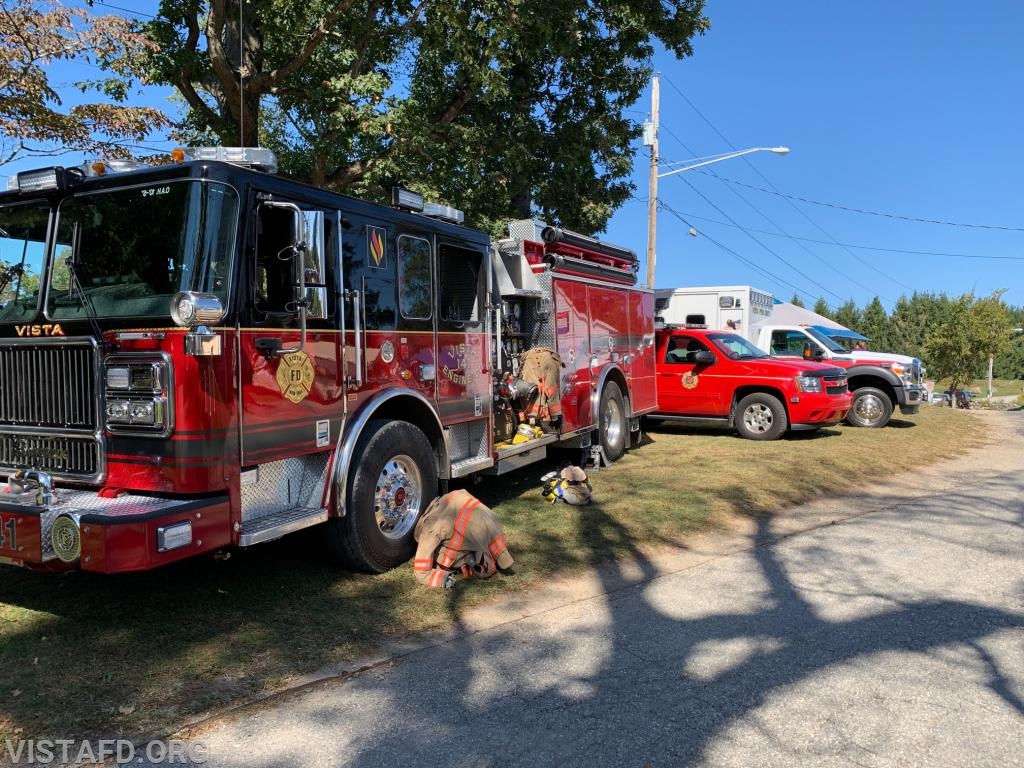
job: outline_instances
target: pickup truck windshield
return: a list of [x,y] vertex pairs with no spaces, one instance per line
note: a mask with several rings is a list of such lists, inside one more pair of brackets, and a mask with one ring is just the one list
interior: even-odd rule
[[709,339],[730,359],[750,359],[768,357],[767,353],[758,348],[739,335],[727,333],[709,335]]
[[190,180],[177,180],[67,198],[58,208],[56,236],[46,306],[49,319],[88,318],[87,300],[95,317],[167,316],[171,297],[179,291],[188,290],[216,294],[226,306],[238,211],[237,193],[223,184]]
[[46,249],[47,228],[51,211],[49,205],[44,201],[0,207],[0,321],[21,321],[36,316],[42,268]]
[[808,327],[803,329],[822,345],[834,353],[841,354],[846,354],[847,350],[832,339],[814,328]]

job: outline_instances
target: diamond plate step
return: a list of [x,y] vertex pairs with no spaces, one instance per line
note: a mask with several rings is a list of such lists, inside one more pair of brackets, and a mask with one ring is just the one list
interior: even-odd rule
[[290,508],[279,512],[275,512],[244,523],[239,542],[239,546],[247,546],[279,538],[289,533],[324,522],[328,519],[328,512],[326,508]]

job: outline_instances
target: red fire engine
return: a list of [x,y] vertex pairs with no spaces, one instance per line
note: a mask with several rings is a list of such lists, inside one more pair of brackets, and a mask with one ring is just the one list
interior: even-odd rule
[[[274,158],[264,150],[196,150],[176,164],[122,171],[100,162],[83,169],[48,168],[18,175],[0,201],[0,474],[8,480],[0,495],[0,562],[42,568],[73,568],[108,573],[145,570],[204,552],[257,544],[318,523],[340,561],[362,570],[383,571],[409,558],[416,518],[446,481],[476,473],[498,474],[544,459],[549,444],[575,445],[614,461],[628,446],[641,416],[656,407],[652,292],[634,287],[637,260],[631,251],[531,221],[514,222],[500,243],[460,225],[461,213],[397,190],[393,210],[273,176]],[[546,432],[515,438],[532,386],[520,378],[520,353],[539,346],[554,349],[561,358],[561,415]]]

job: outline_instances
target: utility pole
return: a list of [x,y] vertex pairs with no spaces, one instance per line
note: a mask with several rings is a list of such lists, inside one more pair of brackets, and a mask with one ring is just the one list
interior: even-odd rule
[[659,151],[658,146],[659,104],[659,75],[655,74],[652,79],[652,98],[651,121],[644,126],[644,142],[650,149],[649,199],[648,210],[648,235],[646,259],[647,265],[647,284],[652,290],[655,286],[656,240],[656,218],[658,202],[657,195]]

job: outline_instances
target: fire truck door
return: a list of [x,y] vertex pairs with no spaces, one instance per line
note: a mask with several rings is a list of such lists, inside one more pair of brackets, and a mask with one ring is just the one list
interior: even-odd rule
[[697,363],[695,359],[698,352],[709,350],[699,339],[682,334],[675,334],[669,339],[665,349],[663,362],[658,367],[658,388],[659,412],[690,416],[719,416],[720,406],[713,377],[706,375],[710,366]]
[[[338,297],[341,276],[339,214],[301,203],[260,203],[250,227],[246,255],[242,317],[239,346],[242,464],[250,466],[330,449],[342,432],[345,414],[343,319]],[[305,334],[299,311],[305,307]]]
[[485,301],[486,287],[485,252],[473,244],[442,241],[437,244],[437,283],[438,289],[436,326],[437,336],[436,398],[442,422],[448,424],[488,417],[491,401],[491,388],[487,363],[489,359]]

